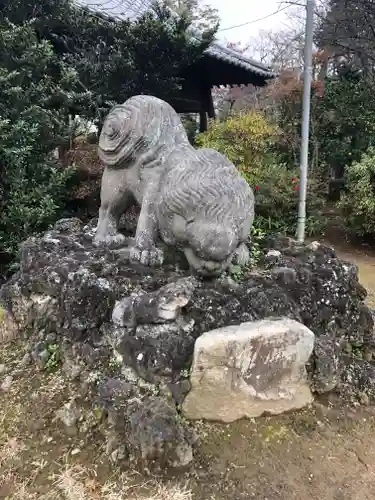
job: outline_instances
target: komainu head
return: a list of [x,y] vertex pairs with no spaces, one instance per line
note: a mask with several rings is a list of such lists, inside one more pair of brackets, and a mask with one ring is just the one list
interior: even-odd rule
[[126,168],[135,162],[139,156],[146,155],[155,157],[166,153],[177,145],[188,144],[188,137],[178,115],[172,107],[164,101],[155,97],[146,95],[139,95],[129,99],[123,104],[115,106],[107,116],[100,135],[98,153],[104,165],[114,168]]

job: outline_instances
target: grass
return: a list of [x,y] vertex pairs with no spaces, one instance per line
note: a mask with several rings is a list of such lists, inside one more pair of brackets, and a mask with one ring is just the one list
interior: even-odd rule
[[113,479],[102,483],[96,478],[95,469],[91,470],[81,464],[73,464],[69,461],[54,474],[45,478],[48,491],[41,494],[35,490],[34,482],[37,476],[44,475],[43,471],[49,468],[49,462],[35,463],[34,474],[26,480],[12,468],[12,463],[18,452],[22,453],[22,447],[17,448],[16,441],[12,440],[11,446],[1,450],[1,457],[2,463],[1,468],[3,472],[0,476],[0,497],[4,500],[52,500],[56,499],[69,500],[193,500],[192,493],[188,486],[168,482],[164,484],[156,478],[146,480],[134,473],[129,472],[115,475]]
[[12,484],[12,492],[6,493],[4,489],[1,498],[5,500],[52,500],[56,499],[71,500],[183,500],[193,500],[192,493],[188,487],[175,484],[163,484],[156,479],[140,482],[133,484],[133,478],[125,474],[120,475],[116,480],[107,482],[102,485],[92,476],[92,472],[80,465],[66,466],[59,474],[53,476],[54,480],[49,488],[49,492],[41,495],[32,491],[32,480],[23,481],[15,474],[10,472],[0,477],[0,485]]
[[[74,389],[62,376],[60,372],[53,373],[37,372],[34,366],[20,366],[25,349],[21,342],[0,346],[0,363],[6,365],[7,371],[13,378],[9,391],[0,394],[0,499],[6,500],[189,500],[193,498],[188,485],[153,477],[144,477],[132,470],[122,471],[113,467],[103,454],[102,441],[80,433],[76,436],[67,436],[56,418],[56,412],[73,394]],[[73,450],[79,451],[76,455]]]
[[147,481],[134,483],[134,477],[130,474],[121,474],[113,481],[108,481],[101,485],[92,477],[92,473],[81,466],[67,467],[58,478],[55,484],[55,490],[64,496],[62,497],[67,500],[89,500],[93,499],[114,500],[120,500],[124,499],[133,500],[192,500],[192,495],[190,490],[186,487],[173,484],[166,485],[161,483],[154,479]]

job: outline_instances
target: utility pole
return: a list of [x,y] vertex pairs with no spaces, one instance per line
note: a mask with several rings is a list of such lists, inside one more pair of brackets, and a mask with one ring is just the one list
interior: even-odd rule
[[297,235],[297,240],[302,243],[304,242],[305,234],[306,208],[307,179],[308,167],[309,145],[310,104],[311,98],[312,66],[313,32],[314,0],[307,0],[306,11],[305,45],[304,52],[304,84],[303,93],[302,116],[301,150],[300,157],[300,194],[298,210]]

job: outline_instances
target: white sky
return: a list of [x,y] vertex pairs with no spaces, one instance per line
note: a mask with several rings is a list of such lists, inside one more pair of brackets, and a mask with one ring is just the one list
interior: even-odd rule
[[[218,9],[221,19],[221,29],[245,23],[249,21],[253,21],[271,14],[280,8],[280,0],[207,0],[208,4]],[[285,12],[281,12],[264,20],[233,29],[220,31],[218,32],[217,37],[221,40],[225,41],[246,43],[261,30],[277,29],[283,27],[283,23],[287,23],[288,19]]]

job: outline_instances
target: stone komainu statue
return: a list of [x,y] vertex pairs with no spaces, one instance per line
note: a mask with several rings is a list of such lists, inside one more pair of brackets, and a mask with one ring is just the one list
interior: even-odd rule
[[99,141],[99,155],[105,167],[102,179],[99,220],[94,240],[96,244],[118,245],[124,242],[124,236],[117,231],[120,217],[127,208],[135,202],[141,206],[134,243],[130,253],[131,259],[149,265],[163,262],[162,252],[155,245],[158,234],[166,244],[182,248],[193,271],[203,274],[218,274],[232,262],[245,263],[250,257],[245,243],[249,235],[254,216],[254,196],[251,189],[232,163],[217,151],[209,149],[196,149],[191,146],[179,116],[169,104],[153,96],[141,95],[130,98],[122,105],[115,106],[105,120]]

